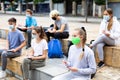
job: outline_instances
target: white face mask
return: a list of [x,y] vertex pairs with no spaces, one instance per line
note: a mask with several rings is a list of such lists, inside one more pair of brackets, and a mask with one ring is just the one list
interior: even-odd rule
[[9,31],[12,31],[14,29],[14,25],[9,25]]
[[31,17],[30,14],[26,14],[26,17]]
[[32,35],[33,40],[35,38],[37,38],[37,35],[33,34]]
[[110,20],[110,16],[108,15],[104,15],[103,18],[104,20],[109,21]]

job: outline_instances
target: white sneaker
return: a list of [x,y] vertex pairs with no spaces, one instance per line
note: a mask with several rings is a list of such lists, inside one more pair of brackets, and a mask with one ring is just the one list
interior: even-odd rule
[[4,71],[0,71],[0,79],[3,78],[7,77],[6,76],[6,72]]

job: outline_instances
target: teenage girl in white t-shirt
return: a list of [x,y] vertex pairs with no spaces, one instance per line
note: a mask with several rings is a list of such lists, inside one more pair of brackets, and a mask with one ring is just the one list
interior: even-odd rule
[[29,71],[30,69],[34,69],[40,67],[45,66],[45,60],[47,56],[47,53],[48,47],[45,34],[42,28],[43,27],[35,27],[32,31],[32,37],[34,38],[31,43],[32,48],[31,53],[30,53],[26,56],[28,57],[24,59],[22,64],[22,68],[23,76],[24,80],[29,80]]

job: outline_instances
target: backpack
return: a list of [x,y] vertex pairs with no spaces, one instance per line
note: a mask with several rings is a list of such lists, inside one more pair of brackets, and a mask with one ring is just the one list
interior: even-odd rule
[[48,57],[51,58],[62,58],[63,56],[62,46],[60,41],[57,39],[53,39],[49,41],[48,46]]

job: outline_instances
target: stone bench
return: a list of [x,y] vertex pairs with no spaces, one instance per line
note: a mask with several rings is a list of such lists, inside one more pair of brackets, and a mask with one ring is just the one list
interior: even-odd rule
[[[67,69],[62,63],[63,58],[58,58],[60,59],[54,58],[52,59],[47,59],[46,62],[46,66],[38,68],[37,68],[34,70],[32,70],[30,71],[32,76],[31,77],[32,80],[50,80],[54,77],[65,73],[69,71]],[[105,63],[110,66],[116,67],[116,66],[120,68],[118,65],[119,65],[119,52],[120,48],[118,47],[107,47],[107,46],[104,48],[105,50],[104,49],[105,53],[105,58],[106,56],[105,61]],[[22,62],[25,57],[26,53],[26,51],[27,50],[23,49],[22,54],[20,57],[12,58],[13,59],[8,59],[8,62],[7,69],[14,73],[15,75],[19,75],[22,79],[22,76],[21,67],[20,67]],[[117,58],[114,60],[116,63],[116,64],[115,66],[112,62],[114,58]],[[93,80],[98,80],[96,79],[100,76],[98,74]],[[2,44],[5,43],[5,40],[2,39]],[[0,50],[3,46],[0,45]],[[113,53],[117,55],[113,55],[112,51],[113,52],[115,52]],[[0,41],[1,43],[1,39]],[[109,54],[110,52],[110,56]],[[98,59],[97,57],[96,59]],[[115,61],[116,60],[118,61]]]
[[31,77],[31,80],[50,80],[54,77],[65,73],[69,71],[68,70],[62,63],[62,58],[56,59],[58,58],[53,58],[55,59],[47,59],[46,62],[46,66],[38,68],[35,69],[37,70],[32,71],[31,75],[34,77]]
[[[58,59],[47,59],[46,62],[46,66],[44,67],[38,68],[34,70],[31,70],[31,74],[34,76],[31,76],[32,80],[34,79],[34,80],[51,80],[49,78],[51,78],[60,74],[62,74],[68,71],[69,70],[66,70],[64,65],[62,64],[62,60],[64,59],[60,58]],[[11,73],[12,71],[12,75],[19,75],[17,76],[22,77],[21,64],[22,63],[24,58],[26,57],[26,52],[27,54],[30,50],[30,49],[26,51],[26,49],[22,49],[22,53],[20,57],[12,58],[8,58],[7,70],[8,69]],[[2,49],[5,47],[2,45],[6,45],[5,42],[6,44],[6,40],[2,39],[0,39],[0,49]],[[45,78],[44,76],[45,76],[49,77],[46,79]],[[39,76],[42,75],[42,77]],[[1,62],[0,64],[1,66]],[[61,71],[58,71],[59,70]]]
[[6,39],[8,34],[8,30],[6,29],[0,29],[0,38],[5,39]]

